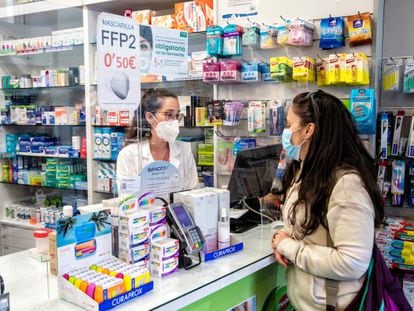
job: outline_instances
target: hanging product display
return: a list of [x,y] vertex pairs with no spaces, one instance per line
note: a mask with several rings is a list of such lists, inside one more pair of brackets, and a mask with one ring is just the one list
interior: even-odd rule
[[342,17],[330,17],[321,20],[320,24],[321,30],[320,29],[321,35],[319,45],[320,49],[331,49],[343,47],[345,45],[344,38],[344,22]]
[[254,63],[250,63],[244,62],[246,63],[242,63],[241,68],[242,82],[257,82],[261,81],[261,73],[259,69],[259,64],[255,62]]
[[383,60],[382,73],[382,86],[384,91],[397,91],[397,93],[400,89],[400,85],[402,65],[402,59],[399,59],[395,60],[391,58],[384,61]]
[[391,124],[392,114],[391,114],[387,112],[383,112],[381,113],[380,114],[380,158],[382,159],[386,159],[390,156],[391,150]]
[[242,45],[245,46],[253,48],[259,48],[260,46],[260,30],[259,26],[255,23],[251,23],[246,27],[244,27],[244,31],[242,37]]
[[220,64],[220,81],[228,83],[226,82],[232,83],[237,82],[241,82],[241,64],[239,61],[235,60],[231,60],[227,61],[221,61]]
[[239,124],[240,122],[241,116],[243,109],[244,105],[242,102],[238,101],[231,101],[229,102],[225,102],[224,107],[224,114],[223,125],[228,126],[235,126]]
[[225,25],[223,32],[224,39],[223,40],[223,56],[227,57],[228,56],[241,56],[243,52],[242,43],[243,28],[240,26],[234,24],[230,24],[226,26]]
[[395,160],[392,162],[392,166],[391,189],[391,205],[394,206],[398,207],[402,207],[404,199],[405,176],[405,160]]
[[403,92],[406,93],[414,93],[414,60],[406,60],[405,65],[404,71],[403,86]]
[[305,56],[306,57],[294,57],[293,60],[293,74],[292,76],[294,80],[301,82],[314,82],[315,80],[316,66],[315,61],[313,58]]
[[316,62],[317,76],[317,85],[320,86],[326,86],[330,85],[329,76],[329,59],[325,58],[326,59],[321,58],[318,58]]
[[349,39],[350,47],[367,44],[372,44],[372,31],[371,18],[370,13],[359,13],[356,15],[348,17],[348,25]]
[[413,158],[414,158],[414,114],[411,118],[411,122],[409,135],[407,144],[406,153],[406,157]]
[[346,54],[346,61],[345,59],[346,66],[346,72],[345,83],[352,85],[367,85],[370,83],[369,72],[369,65],[367,56],[363,53],[354,53],[350,54]]
[[288,82],[293,81],[292,76],[293,71],[293,67],[292,60],[284,56],[280,57],[274,57],[270,58],[270,70],[272,78],[278,81],[284,82]]
[[272,78],[270,70],[270,65],[269,63],[261,62],[263,63],[259,63],[259,70],[261,75],[262,81],[263,82],[275,82],[276,80]]
[[223,29],[219,26],[212,26],[207,28],[206,35],[206,50],[209,56],[220,56],[223,52]]
[[266,124],[265,111],[266,105],[264,102],[260,101],[251,101],[250,103],[249,101],[248,112],[248,133],[250,134],[261,133],[265,132],[266,128]]
[[277,48],[278,46],[278,31],[277,26],[273,25],[268,25],[262,24],[260,28],[260,49],[270,49]]
[[311,46],[313,43],[314,23],[310,22],[303,19],[293,19],[290,24],[290,29],[288,37],[288,44],[295,46]]
[[359,134],[375,134],[376,126],[376,115],[375,94],[374,89],[367,88],[365,89],[352,89],[350,95],[350,110],[355,120]]
[[270,101],[268,105],[269,113],[269,135],[274,136],[281,136],[284,128],[284,121],[285,117],[284,106],[284,101],[280,100],[273,100],[275,101]]
[[344,53],[339,53],[341,54],[334,53],[336,54],[330,54],[329,57],[329,82],[333,85],[346,83],[346,54]]
[[391,151],[391,155],[394,156],[401,156],[404,154],[404,150],[407,142],[407,138],[402,138],[401,136],[403,121],[405,113],[404,111],[398,111],[395,121],[393,135]]
[[290,24],[290,20],[284,20],[284,22],[278,23],[276,27],[277,29],[277,44],[283,46],[288,44],[290,31],[289,30]]

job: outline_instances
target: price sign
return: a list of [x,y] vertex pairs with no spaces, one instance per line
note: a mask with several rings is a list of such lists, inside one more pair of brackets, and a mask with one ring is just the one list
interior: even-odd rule
[[106,109],[124,109],[133,110],[137,108],[140,98],[140,73],[137,60],[139,59],[139,26],[135,20],[122,16],[105,13],[101,13],[98,17],[97,27],[98,89],[98,103],[101,108]]

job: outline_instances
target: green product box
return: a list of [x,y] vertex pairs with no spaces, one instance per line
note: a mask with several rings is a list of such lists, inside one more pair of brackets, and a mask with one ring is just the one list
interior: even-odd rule
[[211,153],[206,153],[198,152],[198,165],[207,166],[213,166],[214,164],[214,153],[210,152]]
[[198,152],[201,153],[213,153],[214,151],[214,145],[212,144],[198,144]]

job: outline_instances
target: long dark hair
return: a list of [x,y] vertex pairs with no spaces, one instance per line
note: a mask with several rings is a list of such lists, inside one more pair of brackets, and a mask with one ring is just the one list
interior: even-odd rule
[[301,126],[311,123],[315,124],[314,132],[310,142],[309,148],[300,172],[301,163],[294,161],[287,167],[283,183],[285,192],[292,185],[294,181],[301,182],[298,193],[298,198],[288,216],[291,223],[295,224],[299,204],[306,204],[304,221],[299,224],[302,229],[302,238],[313,233],[321,223],[327,230],[326,217],[329,198],[336,183],[338,172],[342,171],[346,173],[353,172],[359,175],[371,199],[375,209],[375,225],[380,226],[384,216],[384,207],[376,181],[377,177],[374,160],[370,155],[358,135],[354,119],[343,103],[333,95],[318,90],[311,93],[307,92],[297,95],[293,100],[291,108],[301,119]]
[[177,95],[172,92],[165,89],[150,89],[142,96],[140,109],[136,111],[133,119],[131,124],[127,129],[125,137],[125,146],[133,143],[137,142],[138,134],[138,117],[141,121],[141,126],[139,130],[143,137],[148,137],[150,132],[150,126],[145,117],[145,112],[150,112],[154,114],[162,107],[163,103],[163,99],[170,97],[178,100]]

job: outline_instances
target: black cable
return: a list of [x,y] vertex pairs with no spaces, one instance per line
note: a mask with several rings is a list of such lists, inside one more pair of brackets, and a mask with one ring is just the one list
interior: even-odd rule
[[169,204],[164,198],[160,197],[155,197],[155,199],[158,199],[162,201],[163,202],[165,207],[167,207]]

